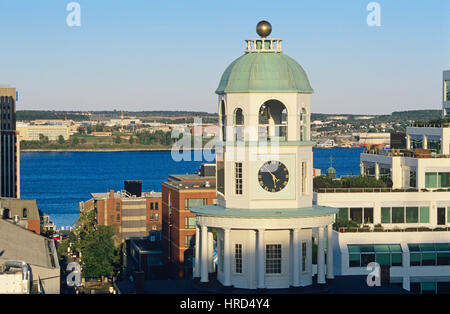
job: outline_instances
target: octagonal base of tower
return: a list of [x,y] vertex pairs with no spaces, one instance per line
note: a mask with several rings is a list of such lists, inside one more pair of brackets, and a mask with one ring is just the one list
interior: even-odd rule
[[[213,230],[216,230],[217,272],[217,280],[225,287],[229,286],[245,289],[276,289],[307,286],[313,284],[313,276],[317,275],[317,284],[325,284],[327,279],[333,279],[333,253],[324,255],[326,247],[333,248],[333,236],[332,225],[337,209],[328,207],[316,206],[300,208],[280,209],[245,209],[227,208],[217,205],[207,205],[190,209],[197,217],[194,272],[194,277],[200,277],[202,282],[208,282],[210,273],[216,271],[213,256],[214,245]],[[317,266],[313,265],[313,255],[317,256]]]

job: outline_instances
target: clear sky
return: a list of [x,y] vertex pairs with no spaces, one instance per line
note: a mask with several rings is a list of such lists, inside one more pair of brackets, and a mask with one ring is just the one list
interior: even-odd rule
[[442,71],[450,68],[450,0],[413,1],[409,0],[378,0],[381,7],[381,27],[369,27],[366,22],[368,0],[286,0],[282,1],[250,0],[163,0],[78,0],[81,7],[81,27],[69,27],[66,23],[68,0],[0,0],[0,36],[1,40],[0,61],[0,83],[15,86],[19,92],[18,109],[77,110],[192,110],[217,112],[217,97],[214,93],[220,78],[227,65],[244,53],[244,39],[256,38],[255,27],[258,20],[267,19],[274,28],[271,37],[282,38],[284,52],[295,59],[303,66],[315,91],[311,106],[313,112],[377,114],[401,110],[426,109],[440,109],[442,101]]

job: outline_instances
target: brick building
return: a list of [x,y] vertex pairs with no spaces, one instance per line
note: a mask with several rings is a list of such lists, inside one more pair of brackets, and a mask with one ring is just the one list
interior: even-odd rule
[[141,192],[139,186],[137,190],[126,189],[122,191],[117,191],[111,190],[105,193],[91,193],[93,198],[85,202],[80,203],[80,212],[95,210],[98,225],[113,226],[115,234],[115,242],[119,243],[131,238],[143,238],[148,237],[151,231],[160,231],[162,226],[161,203],[161,192]]
[[196,228],[195,215],[190,212],[188,208],[209,204],[214,204],[216,200],[215,168],[215,164],[203,164],[200,168],[197,174],[175,175],[170,175],[167,181],[162,183],[162,222],[163,226],[162,235],[162,246],[164,259],[171,267],[172,273],[176,277],[180,278],[184,277],[188,278],[190,272],[192,268],[192,260]]

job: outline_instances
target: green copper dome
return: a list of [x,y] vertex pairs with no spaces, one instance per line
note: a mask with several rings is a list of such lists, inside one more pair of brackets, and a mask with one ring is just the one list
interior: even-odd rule
[[248,53],[238,58],[230,64],[223,74],[216,92],[217,94],[232,93],[265,92],[279,92],[314,93],[310,85],[307,75],[301,66],[293,59],[282,53],[268,53],[260,52],[258,53]]

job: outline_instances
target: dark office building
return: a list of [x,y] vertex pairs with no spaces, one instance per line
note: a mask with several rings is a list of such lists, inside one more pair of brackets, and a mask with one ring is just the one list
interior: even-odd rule
[[0,196],[3,197],[20,198],[20,168],[19,147],[19,143],[17,139],[16,122],[16,89],[11,87],[0,87],[0,135],[0,154],[1,160],[0,171],[1,175],[0,186]]

